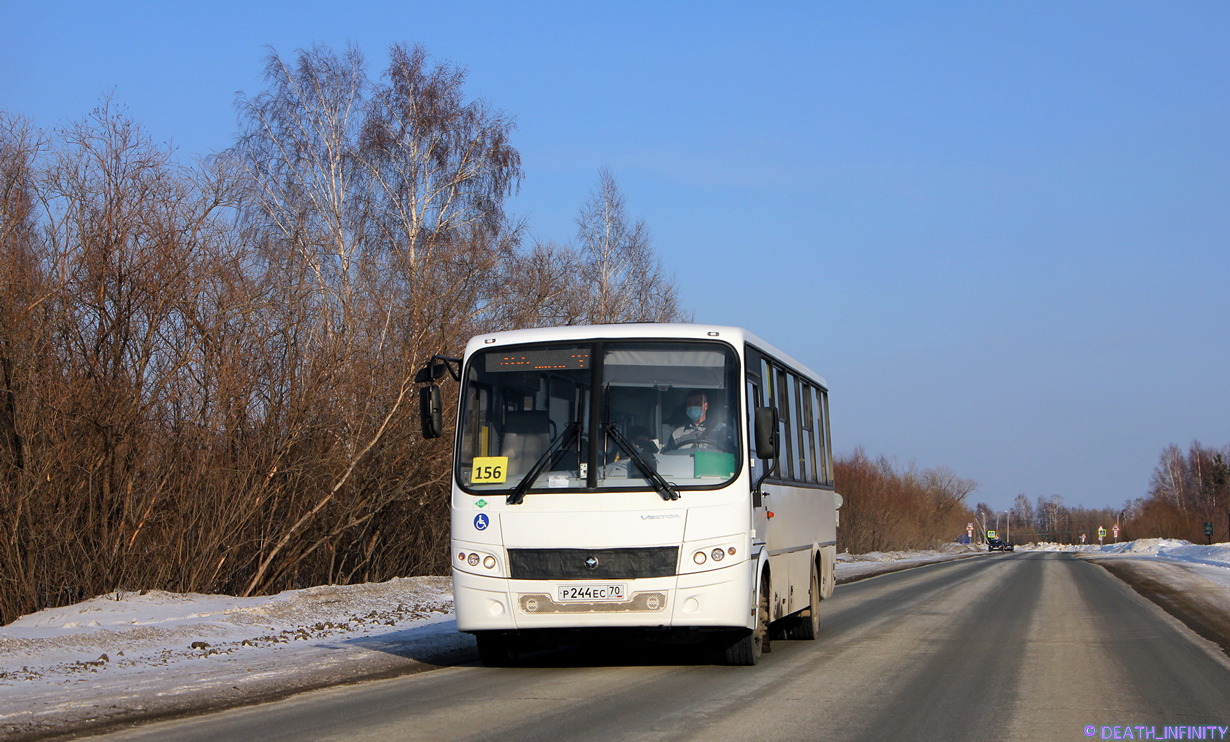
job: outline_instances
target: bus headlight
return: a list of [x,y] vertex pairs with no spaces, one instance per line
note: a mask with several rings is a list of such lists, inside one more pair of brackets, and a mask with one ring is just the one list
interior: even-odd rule
[[492,573],[496,576],[500,576],[499,561],[497,557],[488,553],[479,552],[461,551],[458,555],[459,568],[464,571],[479,574]]
[[724,544],[721,540],[715,539],[708,542],[691,546],[691,564],[681,563],[680,568],[681,573],[693,573],[729,567],[740,562],[742,546],[735,545],[728,541]]

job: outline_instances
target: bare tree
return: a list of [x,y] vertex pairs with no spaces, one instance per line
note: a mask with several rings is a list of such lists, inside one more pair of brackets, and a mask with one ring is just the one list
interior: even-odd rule
[[1010,510],[1018,542],[1037,541],[1037,525],[1033,505],[1027,495],[1020,493],[1014,499],[1012,508]]
[[[267,66],[268,91],[241,102],[245,135],[231,155],[245,165],[252,183],[248,214],[267,266],[266,285],[277,306],[265,356],[285,359],[274,367],[273,412],[281,420],[279,477],[310,477],[268,501],[262,552],[245,592],[285,583],[311,559],[342,550],[351,539],[398,535],[372,526],[378,517],[417,501],[426,518],[416,527],[445,533],[442,511],[406,495],[425,486],[442,488],[447,452],[437,444],[420,441],[400,411],[412,374],[428,355],[459,346],[481,324],[500,314],[499,279],[515,254],[519,231],[505,216],[502,204],[520,180],[520,157],[510,143],[511,119],[463,96],[464,71],[449,65],[430,65],[423,49],[391,48],[390,63],[380,83],[367,79],[360,54],[354,48],[339,56],[323,46],[299,53],[293,65],[271,52]],[[367,568],[329,555],[333,570],[355,575]],[[370,564],[374,553],[368,545],[360,562]]]
[[31,367],[31,360],[21,351],[30,349],[33,339],[28,333],[33,327],[28,318],[46,296],[39,263],[35,210],[35,184],[34,161],[45,143],[27,120],[0,112],[0,480],[14,483],[18,474],[24,467],[24,446],[22,433],[18,427],[18,398],[20,394],[22,369]]
[[[628,226],[621,197],[607,173],[584,222],[599,226],[582,248],[549,244],[521,248],[522,227],[503,210],[522,177],[511,118],[463,95],[464,71],[429,62],[423,49],[393,46],[384,76],[370,79],[358,50],[309,49],[288,60],[269,53],[266,91],[239,101],[242,136],[234,148],[201,162],[181,163],[109,101],[80,123],[47,133],[0,113],[0,532],[0,619],[125,587],[245,593],[443,570],[447,565],[448,445],[422,439],[405,403],[412,373],[434,352],[459,352],[465,339],[483,329],[590,321],[657,320],[681,317],[672,282],[663,277],[642,222]],[[601,306],[585,303],[597,286],[607,295]]]
[[580,254],[583,276],[590,296],[581,319],[588,323],[603,323],[637,321],[654,322],[676,321],[683,318],[674,281],[664,273],[652,248],[648,230],[642,219],[631,223],[626,213],[625,200],[611,172],[602,168],[596,189],[582,206],[578,220],[577,247]]
[[[946,542],[964,531],[964,524],[975,517],[962,503],[977,485],[972,480],[961,478],[946,468],[919,471],[913,466],[899,467],[886,457],[871,459],[860,449],[849,455],[837,457],[834,463],[836,483],[845,500],[842,511],[842,528],[838,531],[842,548],[857,551],[922,548],[932,548],[938,543]],[[979,503],[979,524],[985,531],[986,505]]]
[[192,414],[182,387],[211,319],[200,312],[211,242],[217,233],[217,213],[226,203],[225,183],[175,163],[118,109],[106,101],[87,119],[49,136],[5,123],[0,158],[4,172],[2,276],[6,285],[0,303],[0,433],[0,475],[7,475],[8,493],[0,513],[15,549],[0,569],[12,589],[0,591],[0,613],[65,602],[139,580],[158,583],[166,576],[165,540],[148,538],[172,509],[181,461],[166,446]]
[[1135,533],[1198,540],[1203,536],[1203,522],[1220,523],[1222,515],[1230,501],[1230,447],[1222,449],[1207,447],[1198,441],[1192,441],[1185,455],[1177,445],[1169,445],[1163,450],[1155,467],[1147,495],[1132,508],[1132,528]]
[[577,253],[569,246],[550,242],[535,244],[528,253],[518,253],[509,261],[501,283],[505,290],[501,316],[494,319],[495,326],[508,328],[569,325],[581,322],[585,314],[587,292],[580,279],[581,270]]

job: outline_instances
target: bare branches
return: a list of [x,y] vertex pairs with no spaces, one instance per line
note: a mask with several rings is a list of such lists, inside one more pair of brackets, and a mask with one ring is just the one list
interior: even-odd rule
[[931,548],[964,532],[970,514],[963,501],[977,486],[975,481],[959,477],[945,468],[918,471],[913,467],[898,468],[887,458],[870,459],[861,449],[850,455],[835,459],[835,481],[845,500],[841,513],[840,548],[858,553],[874,551]]
[[0,532],[0,624],[28,611],[122,588],[250,593],[333,581],[374,580],[447,568],[449,451],[445,442],[423,441],[404,407],[409,375],[431,353],[459,352],[466,338],[485,329],[589,321],[666,320],[680,317],[674,284],[663,275],[642,222],[629,223],[614,179],[607,172],[583,214],[579,246],[521,246],[523,226],[504,211],[523,174],[510,117],[464,95],[465,71],[429,60],[423,49],[393,46],[384,75],[370,79],[357,49],[339,53],[318,45],[287,60],[270,51],[264,92],[238,100],[242,136],[232,149],[198,163],[182,164],[108,100],[83,122],[46,134],[17,118],[0,115]]
[[1167,446],[1162,452],[1153,473],[1148,495],[1132,504],[1130,524],[1134,534],[1162,537],[1183,538],[1195,542],[1204,539],[1203,523],[1214,523],[1215,533],[1228,533],[1224,525],[1230,512],[1230,447],[1214,448],[1193,440],[1185,454],[1177,445]]
[[582,207],[578,219],[577,248],[579,252],[583,286],[589,298],[582,311],[581,320],[587,323],[603,323],[637,321],[652,322],[678,321],[682,316],[673,279],[665,275],[652,248],[648,230],[642,219],[631,223],[626,215],[625,200],[610,171],[601,169],[597,188]]

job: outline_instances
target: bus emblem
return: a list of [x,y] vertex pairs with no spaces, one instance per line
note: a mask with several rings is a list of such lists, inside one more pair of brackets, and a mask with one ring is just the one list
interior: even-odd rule
[[596,569],[599,565],[599,560],[595,557],[591,555],[586,559],[585,563],[584,563],[587,569],[592,570]]

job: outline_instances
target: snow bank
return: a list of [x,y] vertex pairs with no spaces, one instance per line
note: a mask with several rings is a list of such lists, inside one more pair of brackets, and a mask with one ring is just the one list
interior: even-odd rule
[[1221,543],[1210,545],[1198,545],[1179,539],[1148,538],[1125,542],[1101,545],[1093,544],[1077,545],[1046,543],[1031,544],[1017,548],[1023,550],[1075,552],[1093,555],[1112,555],[1142,557],[1148,557],[1230,568],[1230,543]]
[[420,576],[375,584],[317,587],[258,598],[154,592],[114,594],[25,616],[0,629],[0,736],[42,732],[146,714],[241,702],[280,692],[386,672],[407,671],[447,651],[464,650],[468,640],[456,632],[449,578]]
[[986,552],[974,546],[955,543],[946,543],[937,550],[919,551],[909,551],[871,552],[863,554],[852,554],[844,552],[837,555],[836,573],[839,583],[888,571],[893,571],[891,567],[902,568],[966,557]]
[[149,661],[164,665],[178,657],[194,658],[285,644],[294,641],[370,634],[409,623],[447,617],[451,612],[451,587],[447,578],[406,578],[379,584],[320,587],[289,591],[270,597],[253,598],[161,592],[121,593],[98,597],[72,606],[49,609],[20,618],[0,630],[0,683],[12,676],[38,677],[76,666],[94,667],[124,659],[125,666]]

